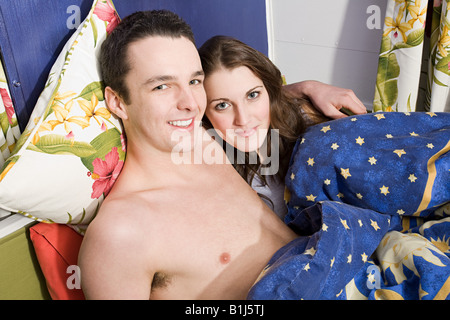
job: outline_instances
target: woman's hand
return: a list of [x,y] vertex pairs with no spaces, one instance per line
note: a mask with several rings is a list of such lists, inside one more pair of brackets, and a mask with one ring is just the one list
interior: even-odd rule
[[[348,115],[340,111],[350,112],[354,114],[364,114],[368,112],[362,102],[357,97],[352,90],[337,87],[317,81],[309,80],[286,85],[282,87],[296,97],[307,97],[312,103],[315,108],[324,115],[330,118],[335,119],[346,117]],[[347,110],[342,110],[343,108]]]

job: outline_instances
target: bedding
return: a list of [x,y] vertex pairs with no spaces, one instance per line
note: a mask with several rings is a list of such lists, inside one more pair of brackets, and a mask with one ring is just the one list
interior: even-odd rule
[[281,249],[271,260],[248,294],[250,299],[450,299],[450,113],[375,113],[332,121],[310,128],[297,142],[286,179],[288,214],[285,221],[302,236]]

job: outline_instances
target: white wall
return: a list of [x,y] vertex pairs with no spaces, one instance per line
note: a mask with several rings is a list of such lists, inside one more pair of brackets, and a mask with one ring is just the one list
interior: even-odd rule
[[370,110],[373,102],[379,51],[387,0],[266,0],[269,38],[269,56],[285,76],[288,83],[311,79],[317,80],[337,86],[352,89]]

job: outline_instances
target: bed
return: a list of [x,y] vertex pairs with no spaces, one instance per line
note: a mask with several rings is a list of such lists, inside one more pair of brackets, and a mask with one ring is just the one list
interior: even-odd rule
[[[126,150],[120,124],[108,111],[104,102],[101,78],[97,66],[97,57],[100,44],[123,16],[136,10],[165,7],[195,18],[201,6],[210,15],[213,9],[228,13],[235,18],[234,28],[242,32],[240,38],[264,52],[267,43],[252,43],[254,30],[265,30],[265,13],[262,9],[260,19],[251,27],[241,25],[243,11],[239,10],[238,1],[144,1],[97,0],[93,1],[60,1],[42,9],[42,1],[13,6],[0,1],[1,48],[5,75],[0,87],[4,107],[2,129],[12,142],[2,149],[6,155],[0,170],[0,225],[18,225],[12,231],[0,238],[0,299],[83,299],[77,263],[78,251],[85,229],[96,213],[125,160]],[[377,113],[350,117],[311,127],[298,141],[286,180],[287,223],[303,236],[276,254],[250,292],[249,299],[447,299],[450,292],[450,113]],[[18,50],[12,44],[12,30],[27,36],[31,31],[21,25],[13,27],[9,19],[20,16],[34,25],[38,15],[59,23],[45,24],[45,29],[36,28],[32,49]],[[208,28],[207,33],[197,24],[201,37],[226,32],[225,23],[217,29]],[[260,8],[261,1],[255,0],[253,8]],[[378,181],[380,177],[386,178],[388,182]],[[16,112],[10,112],[14,103]]]
[[[124,155],[121,144],[119,124],[112,118],[98,118],[105,121],[108,128],[107,133],[95,124],[97,116],[92,117],[90,127],[84,129],[68,119],[67,124],[72,124],[73,140],[63,128],[65,120],[61,121],[49,135],[42,131],[48,121],[57,120],[68,108],[67,102],[72,101],[78,107],[80,102],[86,107],[104,107],[96,62],[97,46],[120,18],[138,10],[169,9],[181,15],[192,26],[198,46],[213,35],[226,33],[240,38],[263,52],[267,52],[267,42],[265,4],[258,0],[251,0],[244,9],[239,0],[218,1],[204,0],[157,0],[115,1],[69,0],[54,1],[48,0],[11,2],[7,0],[0,0],[0,45],[1,57],[0,80],[1,105],[0,110],[0,173],[2,203],[0,207],[0,299],[81,299],[76,267],[77,249],[85,224],[92,218],[103,198],[103,187],[86,174],[94,172],[93,158],[103,157],[115,147],[122,162]],[[94,150],[104,141],[108,141],[107,148]],[[46,109],[51,99],[58,107]],[[65,203],[65,199],[83,199],[81,204],[76,200]],[[16,170],[21,164],[30,169]],[[87,48],[87,55],[83,55],[81,47]],[[67,151],[74,145],[78,151]],[[77,91],[78,97],[70,94]],[[43,194],[54,195],[47,198]],[[87,116],[83,113],[74,116]],[[89,190],[82,191],[87,185]],[[33,165],[25,164],[29,160]]]

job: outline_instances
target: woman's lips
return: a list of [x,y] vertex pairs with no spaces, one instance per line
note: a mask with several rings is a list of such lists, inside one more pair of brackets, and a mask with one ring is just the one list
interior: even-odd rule
[[256,131],[257,127],[253,127],[255,128],[247,129],[236,129],[235,132],[238,135],[242,137],[248,137],[253,135]]

